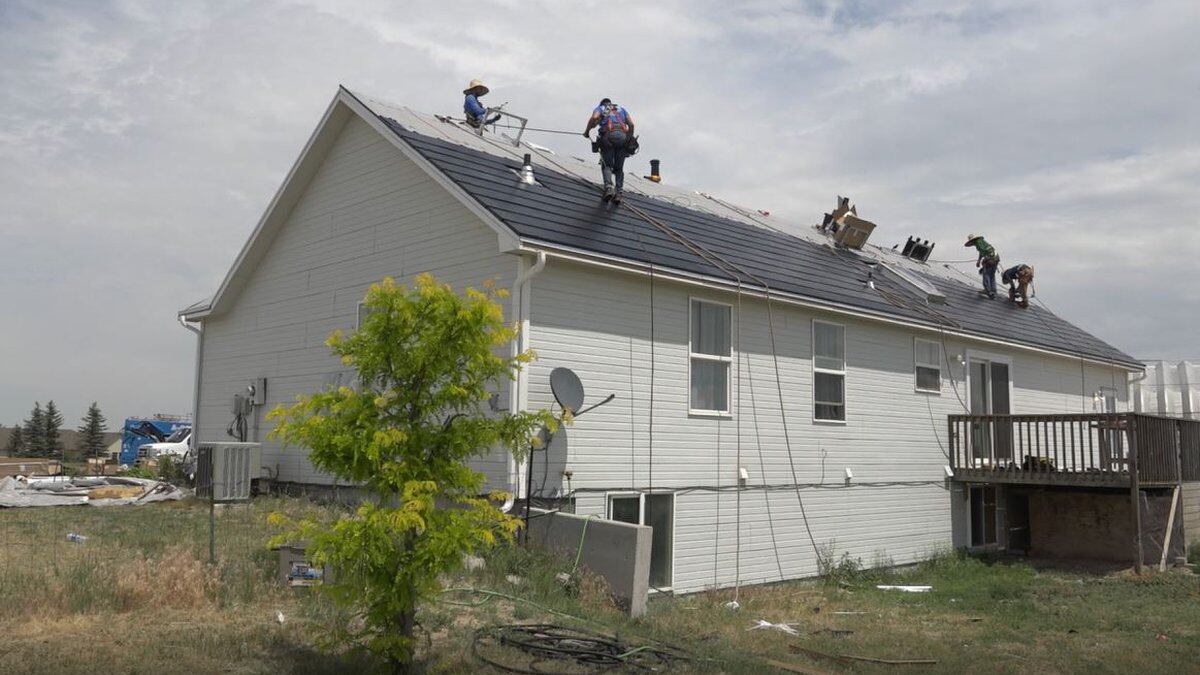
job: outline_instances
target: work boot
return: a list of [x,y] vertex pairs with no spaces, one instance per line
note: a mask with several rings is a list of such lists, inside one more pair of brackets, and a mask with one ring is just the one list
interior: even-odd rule
[[623,196],[623,192],[621,189],[617,189],[613,195],[612,200],[613,204],[618,204],[622,202]]
[[614,199],[614,196],[617,194],[611,186],[605,186],[604,191],[602,197],[602,202],[608,202]]

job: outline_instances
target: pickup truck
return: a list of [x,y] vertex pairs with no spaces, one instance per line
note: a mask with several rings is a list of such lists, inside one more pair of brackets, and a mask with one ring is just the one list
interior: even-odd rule
[[154,459],[161,456],[171,456],[177,458],[181,458],[188,452],[191,433],[191,427],[184,427],[177,430],[163,441],[145,444],[138,447],[138,459]]

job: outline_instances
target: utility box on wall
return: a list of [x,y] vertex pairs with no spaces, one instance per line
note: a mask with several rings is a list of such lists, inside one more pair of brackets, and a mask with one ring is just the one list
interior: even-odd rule
[[220,502],[245,501],[250,499],[252,491],[252,481],[260,477],[261,466],[261,444],[242,442],[205,442],[200,444],[197,452],[196,485],[197,496]]

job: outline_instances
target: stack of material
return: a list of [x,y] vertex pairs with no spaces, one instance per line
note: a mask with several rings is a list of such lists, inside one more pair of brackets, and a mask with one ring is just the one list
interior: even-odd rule
[[155,480],[128,477],[101,476],[69,478],[65,477],[40,478],[8,477],[0,478],[0,508],[76,505],[109,506],[133,504],[137,505],[168,500],[180,500],[186,496],[186,492],[178,487]]

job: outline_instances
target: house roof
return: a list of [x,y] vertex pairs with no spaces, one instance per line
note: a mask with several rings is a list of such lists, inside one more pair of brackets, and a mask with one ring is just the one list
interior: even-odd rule
[[[811,227],[785,222],[704,194],[646,180],[629,171],[626,175],[626,202],[662,225],[658,227],[628,208],[603,205],[599,200],[600,172],[594,158],[558,155],[540,146],[522,142],[519,147],[490,132],[480,136],[460,124],[341,89],[279,194],[294,191],[293,176],[302,172],[311,150],[346,107],[364,118],[505,237],[524,247],[592,256],[615,264],[693,277],[734,286],[731,274],[694,251],[699,247],[743,270],[742,287],[752,292],[764,283],[773,295],[829,308],[1072,355],[1140,370],[1139,361],[1036,304],[1022,310],[1003,300],[989,300],[978,293],[978,279],[945,265],[919,263],[890,250],[869,245],[859,252],[839,247]],[[263,232],[282,223],[278,194],[210,304],[195,304],[180,314],[200,316],[217,308],[228,287],[236,287],[244,261],[255,259],[270,242]],[[883,267],[899,268],[933,286],[945,296],[946,303],[927,304],[922,294]],[[522,155],[532,154],[537,185],[524,185],[518,178]],[[874,288],[867,286],[868,273],[877,262],[872,278]],[[679,241],[680,237],[699,246],[691,247]]]
[[[871,246],[862,253],[836,246],[824,235],[794,225],[767,223],[771,219],[697,193],[668,189],[627,173],[626,202],[745,272],[730,274],[627,208],[607,206],[599,202],[599,171],[590,169],[597,162],[551,154],[534,146],[520,148],[479,137],[458,125],[368,100],[364,103],[399,137],[516,233],[525,244],[587,252],[604,257],[728,280],[741,275],[744,287],[756,287],[758,278],[774,292],[961,333],[967,333],[1136,367],[1139,361],[1036,304],[1024,310],[1004,299],[990,300],[979,293],[978,279],[942,266],[917,262],[888,249]],[[866,284],[871,265],[877,263],[905,270],[937,288],[947,301],[930,305],[901,279],[875,268],[873,289]],[[532,186],[519,182],[520,156],[531,150],[537,184]]]

